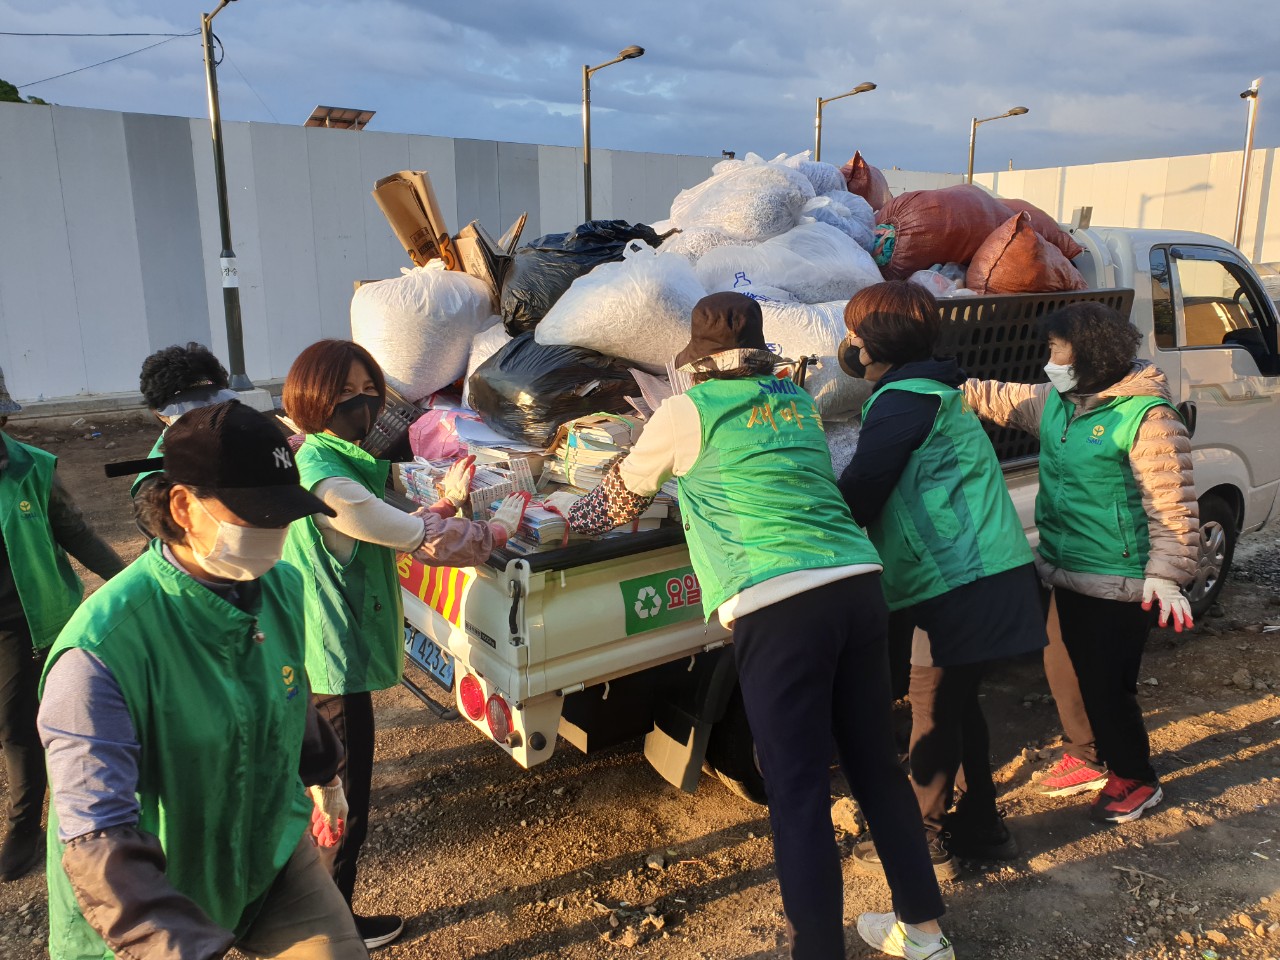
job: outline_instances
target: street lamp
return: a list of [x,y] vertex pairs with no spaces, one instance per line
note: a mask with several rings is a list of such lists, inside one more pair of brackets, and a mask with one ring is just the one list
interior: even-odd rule
[[1241,242],[1248,180],[1250,169],[1254,130],[1258,106],[1259,90],[1263,78],[1256,78],[1249,89],[1241,92],[1239,96],[1249,101],[1241,180],[1238,197],[1235,225],[1232,244],[1238,248]]
[[231,0],[222,0],[212,13],[202,14],[201,25],[205,64],[221,237],[220,263],[230,371],[230,388],[239,391],[249,391],[255,388],[245,373],[243,337],[236,256],[232,246],[224,158],[224,149],[213,45],[212,20]]
[[877,89],[877,84],[870,82],[863,82],[851,90],[838,96],[827,98],[817,98],[815,120],[815,136],[814,161],[820,161],[821,157],[822,113],[824,104],[865,92]]
[[589,222],[592,218],[592,194],[590,136],[590,77],[596,72],[621,61],[641,57],[645,52],[643,47],[632,45],[620,51],[614,59],[593,67],[583,65],[582,80],[583,149],[584,203],[585,221]]
[[1007,117],[1023,115],[1029,113],[1028,108],[1021,106],[1017,106],[1000,115],[983,119],[973,118],[971,125],[967,174],[967,183],[973,183],[974,149],[977,128],[980,124]]

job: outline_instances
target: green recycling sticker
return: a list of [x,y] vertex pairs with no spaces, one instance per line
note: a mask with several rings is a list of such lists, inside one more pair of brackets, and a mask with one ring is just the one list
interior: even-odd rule
[[691,566],[619,582],[626,619],[626,634],[630,636],[703,616],[701,588]]

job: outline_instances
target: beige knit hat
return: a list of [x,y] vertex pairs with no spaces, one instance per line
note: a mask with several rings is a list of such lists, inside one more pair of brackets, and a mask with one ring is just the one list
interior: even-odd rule
[[21,405],[17,404],[10,395],[6,386],[3,370],[0,368],[0,416],[6,415],[18,412],[22,409]]

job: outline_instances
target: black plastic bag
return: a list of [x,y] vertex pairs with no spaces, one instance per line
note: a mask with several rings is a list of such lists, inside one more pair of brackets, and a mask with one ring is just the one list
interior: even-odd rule
[[632,240],[640,240],[656,248],[662,240],[649,226],[614,220],[586,222],[568,233],[546,235],[517,250],[505,275],[501,297],[501,312],[505,329],[512,337],[533,329],[576,278],[587,273],[599,264],[622,259],[624,247]]
[[515,338],[477,368],[468,382],[469,401],[485,423],[504,435],[542,448],[550,444],[559,426],[572,419],[597,412],[622,413],[630,409],[624,395],[636,393],[636,383],[626,362],[577,346],[537,344],[531,331]]

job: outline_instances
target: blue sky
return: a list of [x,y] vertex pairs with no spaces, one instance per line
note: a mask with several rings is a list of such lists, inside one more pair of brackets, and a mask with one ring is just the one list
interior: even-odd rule
[[[877,165],[960,173],[966,161],[969,121],[1025,104],[1031,113],[986,125],[978,133],[977,170],[1038,167],[1241,149],[1246,112],[1238,93],[1264,74],[1256,146],[1280,145],[1280,18],[1259,0],[1081,0],[1072,4],[983,0],[970,5],[921,0],[909,3],[757,0],[620,3],[384,0],[235,0],[214,21],[228,58],[220,73],[225,120],[301,123],[317,103],[375,109],[374,130],[570,145],[580,143],[580,70],[633,43],[647,48],[643,58],[609,67],[593,80],[593,142],[596,147],[710,155],[725,149],[769,155],[812,147],[814,101],[870,79],[880,89],[824,108],[824,158],[841,162],[858,147]],[[22,90],[59,104],[148,113],[206,116],[199,38],[181,38],[126,59]],[[213,0],[0,0],[0,31],[179,32],[196,29]],[[37,38],[0,36],[0,77],[22,85],[156,42],[146,38]]]

